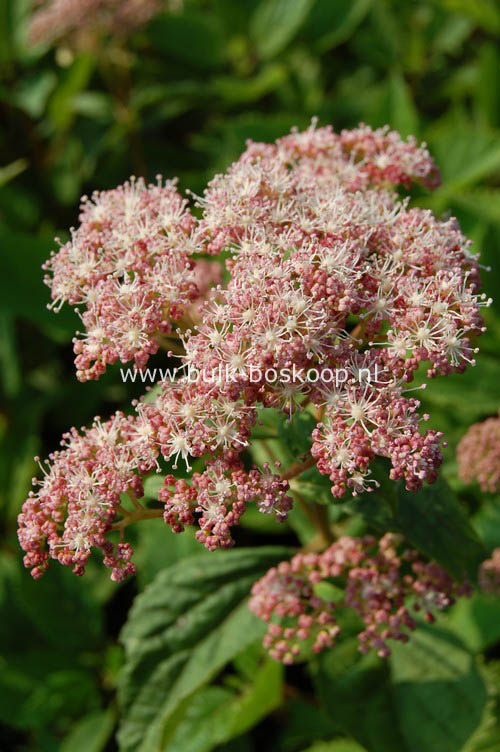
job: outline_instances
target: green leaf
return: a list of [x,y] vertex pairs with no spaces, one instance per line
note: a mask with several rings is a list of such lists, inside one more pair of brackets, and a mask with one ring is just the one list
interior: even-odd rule
[[407,752],[396,718],[390,684],[389,665],[372,654],[360,658],[356,637],[345,641],[320,657],[316,681],[319,695],[332,720],[339,726],[342,731],[352,737],[371,752]]
[[450,194],[450,202],[457,206],[471,212],[475,216],[482,218],[489,222],[500,223],[500,189],[482,187],[473,189],[469,191],[462,191]]
[[160,571],[185,558],[197,555],[211,556],[210,552],[206,549],[196,540],[194,528],[188,528],[180,534],[173,533],[171,529],[165,525],[163,519],[152,519],[146,524],[138,527],[137,531],[138,543],[134,547],[136,552],[134,558],[138,569],[137,576],[141,589],[152,581]]
[[500,32],[500,9],[496,0],[440,0],[441,4],[451,13],[460,13],[469,17],[482,27],[488,31],[495,32]]
[[5,185],[27,169],[28,165],[28,161],[24,159],[18,159],[0,168],[0,188]]
[[[462,374],[452,374],[446,377],[446,385],[439,379],[427,381],[426,389],[418,394],[424,410],[428,407],[428,412],[432,414],[434,406],[443,407],[450,411],[455,423],[461,420],[464,425],[468,425],[474,421],[496,413],[498,409],[498,360],[482,353],[477,359],[477,366],[468,369]],[[456,407],[460,404],[460,413],[458,416]],[[466,394],[468,399],[463,399]]]
[[57,84],[57,77],[54,71],[42,70],[35,70],[35,72],[29,76],[25,76],[16,92],[16,104],[33,118],[39,118],[43,115],[47,101]]
[[0,284],[0,311],[4,311],[11,315],[19,315],[29,318],[39,325],[45,324],[67,334],[68,340],[78,327],[78,318],[67,307],[57,314],[47,310],[47,304],[50,300],[48,289],[43,283],[40,266],[49,256],[53,246],[53,242],[24,233],[12,231],[0,224],[0,246],[2,250],[3,273]]
[[64,130],[68,128],[74,116],[73,102],[73,98],[87,87],[96,65],[96,59],[93,55],[87,54],[81,54],[75,60],[71,66],[65,73],[61,81],[50,98],[49,105],[49,115],[52,123],[56,130]]
[[402,483],[394,484],[393,497],[389,497],[390,489],[382,495],[378,492],[361,498],[353,503],[352,508],[362,514],[373,527],[381,532],[388,530],[403,534],[410,543],[429,557],[439,562],[457,579],[465,579],[476,580],[478,567],[487,554],[486,550],[466,518],[455,495],[442,478],[434,484],[425,486],[418,492],[406,491]]
[[267,660],[257,671],[252,682],[246,685],[239,693],[217,686],[210,686],[199,691],[191,698],[184,715],[171,737],[163,740],[164,748],[170,752],[207,752],[228,741],[239,736],[256,725],[263,718],[282,703],[283,666],[272,660]]
[[250,24],[250,35],[260,56],[265,59],[271,58],[281,52],[295,36],[305,20],[314,3],[314,0],[262,0],[253,15]]
[[230,706],[234,696],[233,692],[225,688],[217,686],[210,686],[201,690],[192,697],[186,710],[173,735],[168,741],[168,747],[162,747],[170,752],[209,752],[224,740],[227,723],[225,711]]
[[480,509],[474,516],[472,520],[473,527],[489,549],[493,549],[500,546],[500,496],[485,499]]
[[272,566],[289,555],[288,549],[280,547],[263,547],[256,549],[243,549],[213,553],[209,557],[198,556],[185,560],[162,572],[136,600],[122,634],[126,657],[120,690],[123,721],[119,731],[120,749],[141,752],[155,752],[162,748],[163,740],[174,731],[184,712],[183,706],[195,691],[210,681],[223,666],[263,634],[263,624],[247,609],[246,598],[253,582]]
[[317,0],[308,17],[303,32],[305,37],[313,42],[317,51],[324,52],[333,48],[348,39],[366,15],[371,5],[373,0],[331,0]]
[[312,445],[312,440],[311,435],[317,423],[314,417],[308,411],[296,412],[291,421],[282,421],[279,425],[279,435],[281,440],[295,458],[299,457],[309,451]]
[[366,748],[359,745],[358,743],[351,739],[345,739],[339,738],[331,741],[323,742],[318,742],[307,748],[304,752],[366,752]]
[[300,475],[290,481],[290,487],[306,500],[323,504],[328,505],[336,503],[331,493],[331,482],[328,476],[322,475],[316,467],[312,467]]
[[283,689],[284,669],[283,665],[271,659],[267,659],[259,669],[253,678],[253,682],[247,686],[246,690],[232,703],[232,707],[227,709],[228,730],[226,733],[225,740],[239,736],[256,725],[260,720],[281,705],[283,698]]
[[486,553],[485,549],[465,516],[455,495],[442,479],[432,485],[426,486],[418,492],[410,492],[400,487],[398,495],[398,504],[395,516],[397,526],[410,542],[430,557],[440,563],[459,579],[468,578],[475,582],[478,568]]
[[224,62],[225,54],[224,40],[221,28],[215,15],[206,13],[186,12],[178,15],[167,13],[159,16],[149,25],[148,34],[154,48],[162,54],[186,64],[191,68],[210,69],[218,67]]
[[500,69],[500,52],[498,48],[498,44],[493,42],[484,42],[479,51],[479,79],[476,84],[474,94],[479,112],[484,121],[492,126],[500,126],[500,92],[497,83],[498,70]]
[[486,688],[472,657],[458,640],[448,633],[432,628],[421,627],[411,638],[407,645],[395,644],[390,660],[393,700],[399,726],[409,752],[421,752],[425,750],[438,750],[442,752],[458,752],[480,723],[486,702]]
[[221,97],[229,103],[249,103],[260,99],[267,94],[275,90],[285,82],[288,76],[288,70],[285,66],[277,62],[266,64],[258,74],[248,79],[243,79],[232,76],[221,77],[214,80],[213,85],[214,94]]
[[500,639],[500,599],[494,596],[477,593],[470,598],[462,598],[445,614],[441,617],[444,625],[456,633],[467,645],[473,652],[481,652],[496,644]]
[[314,594],[325,601],[336,603],[342,601],[345,595],[344,590],[327,581],[323,581],[314,585],[313,588]]
[[112,711],[109,710],[105,711],[100,711],[90,714],[78,722],[70,733],[63,741],[60,748],[60,752],[101,752],[105,747],[108,741],[114,726],[114,719]]
[[482,673],[488,690],[489,700],[481,724],[468,741],[461,752],[496,752],[500,747],[500,661],[489,661],[486,665],[482,667]]
[[327,738],[332,737],[339,732],[338,725],[333,722],[324,709],[319,707],[319,703],[308,702],[302,699],[293,698],[288,700],[284,709],[286,722],[280,733],[280,740],[283,751],[304,749],[306,745],[319,738]]
[[387,663],[373,655],[355,658],[355,638],[345,641],[332,651],[321,656],[316,675],[316,681],[320,696],[331,716],[347,733],[372,752],[459,752],[468,738],[480,724],[486,702],[486,690],[473,657],[452,634],[443,630],[422,625],[411,635],[409,644],[391,643],[392,655]]
[[164,483],[164,476],[158,474],[154,474],[146,478],[144,482],[144,496],[148,498],[157,499],[158,494],[159,490],[163,487]]
[[411,90],[400,73],[395,72],[390,76],[389,87],[389,96],[390,124],[400,132],[402,136],[417,135],[419,128],[419,123],[418,114],[411,94]]
[[[472,187],[480,181],[500,171],[500,147],[497,133],[477,123],[473,123],[461,113],[451,112],[444,118],[434,124],[428,132],[427,137],[432,152],[442,172],[443,184],[426,203],[439,214],[448,208],[450,197]],[[450,139],[451,131],[455,135]]]

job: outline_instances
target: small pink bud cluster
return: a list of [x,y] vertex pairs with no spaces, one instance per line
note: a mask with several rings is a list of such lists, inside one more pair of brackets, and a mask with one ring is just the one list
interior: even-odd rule
[[37,579],[44,573],[51,558],[73,568],[75,574],[82,575],[92,547],[101,549],[104,555],[104,564],[112,569],[112,580],[119,581],[136,571],[130,560],[132,551],[128,543],[115,545],[106,538],[121,504],[120,494],[129,494],[133,499],[143,497],[142,481],[138,473],[150,471],[155,466],[155,455],[146,445],[139,423],[119,412],[107,421],[102,423],[98,417],[90,429],[83,429],[81,433],[74,429],[64,436],[62,442],[63,449],[52,454],[46,470],[43,466],[43,479],[33,481],[38,488],[37,493],[31,492],[18,518],[18,533],[20,544],[26,553],[24,563],[32,569],[32,575]]
[[457,458],[460,478],[466,483],[477,482],[482,491],[492,493],[500,492],[500,412],[497,417],[493,417],[481,422],[472,425],[461,440],[457,448]]
[[68,38],[79,46],[87,46],[91,40],[95,40],[97,32],[123,35],[127,34],[146,23],[162,9],[162,0],[39,0],[40,7],[32,17],[29,32],[30,40],[34,45],[41,42],[50,43],[64,37]]
[[284,521],[292,505],[292,500],[286,494],[289,484],[278,475],[273,475],[266,466],[264,474],[255,468],[246,473],[240,460],[215,459],[207,461],[204,473],[194,473],[190,483],[184,479],[176,480],[171,474],[165,478],[165,487],[159,491],[158,497],[165,505],[164,519],[174,532],[181,532],[185,525],[194,525],[197,513],[199,529],[195,537],[210,550],[231,547],[234,543],[230,528],[238,524],[249,502],[256,501],[258,509],[265,513],[275,513],[278,521]]
[[142,368],[151,354],[157,352],[163,337],[172,331],[172,321],[179,320],[188,303],[197,297],[196,276],[189,256],[198,249],[193,233],[195,221],[175,187],[175,181],[146,186],[143,180],[132,180],[116,189],[94,194],[91,199],[82,198],[79,228],[71,231],[72,237],[43,267],[52,273],[44,278],[51,290],[54,307],[59,308],[64,302],[85,307],[81,316],[86,332],[74,341],[78,377],[81,381],[99,377],[109,365],[119,359],[123,362],[134,360],[137,368]]
[[[252,611],[269,625],[263,644],[273,659],[289,664],[303,656],[311,649],[316,653],[332,646],[341,630],[336,619],[344,609],[352,609],[365,626],[358,636],[360,649],[364,654],[373,648],[381,658],[390,655],[389,640],[408,641],[410,632],[416,628],[414,613],[422,612],[424,618],[431,623],[434,619],[433,611],[442,610],[453,603],[455,596],[470,594],[468,585],[454,583],[445,570],[436,564],[423,561],[414,550],[402,549],[396,536],[388,533],[379,541],[369,536],[361,538],[342,537],[321,554],[301,553],[271,569],[253,586],[249,605]],[[331,599],[322,589],[326,585],[336,592]]]

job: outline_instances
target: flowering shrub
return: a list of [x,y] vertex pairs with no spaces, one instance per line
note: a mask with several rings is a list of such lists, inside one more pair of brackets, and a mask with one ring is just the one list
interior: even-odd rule
[[[378,457],[389,463],[389,477],[383,484],[401,482],[411,494],[436,480],[441,462],[442,433],[420,427],[427,418],[408,385],[422,366],[428,378],[458,373],[475,364],[476,339],[484,330],[479,308],[491,302],[479,293],[479,263],[454,219],[438,220],[430,211],[411,207],[402,194],[413,182],[432,189],[440,179],[426,148],[385,128],[373,131],[366,126],[337,134],[314,123],[305,132],[294,131],[274,144],[250,143],[238,161],[211,181],[192,211],[172,180],[147,186],[142,178],[82,200],[79,226],[44,266],[55,312],[66,302],[76,307],[85,329],[74,338],[76,373],[80,380],[98,379],[112,363],[132,361],[139,371],[160,348],[179,356],[187,374],[161,383],[127,415],[119,412],[104,422],[98,416],[90,429],[71,429],[48,462],[19,515],[19,540],[34,578],[40,578],[53,558],[82,576],[92,550],[99,548],[115,582],[136,572],[125,528],[140,520],[160,516],[175,534],[194,526],[196,540],[212,551],[234,546],[234,531],[250,505],[283,523],[297,498],[316,514],[323,552],[304,551],[270,569],[253,587],[249,608],[269,625],[264,644],[272,657],[286,663],[333,645],[341,630],[337,617],[350,608],[360,619],[359,648],[387,658],[391,639],[406,642],[420,612],[429,622],[458,595],[470,593],[470,583],[455,583],[450,573],[389,532],[381,538],[341,536],[334,544],[327,508],[305,502],[300,496],[301,478],[311,471],[317,485],[327,475],[333,499],[356,498],[381,487],[373,471]],[[269,452],[269,461],[251,465],[263,408],[292,422],[306,415],[309,434],[300,439],[307,446],[287,468]],[[155,506],[144,501],[144,477],[167,470]],[[222,264],[229,279],[223,285]],[[491,579],[487,565],[481,577]]]

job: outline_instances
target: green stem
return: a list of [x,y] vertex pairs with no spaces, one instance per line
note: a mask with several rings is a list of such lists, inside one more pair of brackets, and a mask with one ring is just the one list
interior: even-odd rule
[[161,517],[164,513],[164,509],[146,509],[142,507],[128,515],[118,522],[113,524],[111,528],[112,531],[118,530],[122,530],[129,525],[144,519],[148,519]]

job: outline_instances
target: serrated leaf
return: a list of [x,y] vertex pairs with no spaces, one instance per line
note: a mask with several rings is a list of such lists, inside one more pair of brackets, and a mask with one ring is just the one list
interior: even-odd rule
[[260,56],[265,59],[271,58],[283,50],[296,34],[304,22],[315,1],[313,0],[262,0],[251,18],[250,34]]
[[153,583],[136,599],[121,637],[126,653],[125,667],[120,685],[120,698],[123,719],[118,736],[121,749],[137,752],[160,752],[165,736],[172,733],[183,714],[183,705],[193,693],[206,683],[229,661],[263,633],[263,624],[247,609],[246,598],[253,582],[270,567],[289,555],[288,549],[280,547],[263,547],[256,549],[240,549],[187,559],[160,573]]

